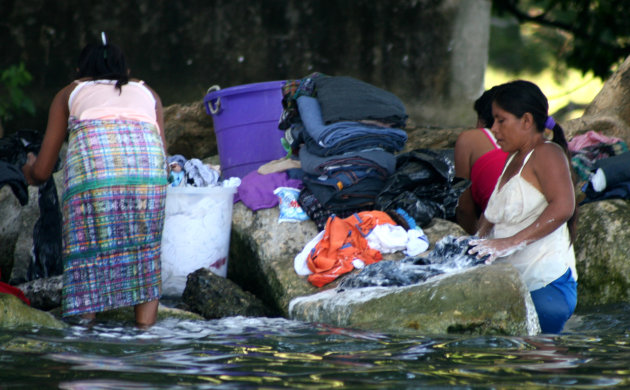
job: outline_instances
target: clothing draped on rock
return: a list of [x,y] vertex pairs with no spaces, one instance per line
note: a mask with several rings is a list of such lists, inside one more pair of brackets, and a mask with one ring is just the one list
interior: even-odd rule
[[606,136],[593,130],[589,132],[577,135],[570,140],[568,144],[571,157],[571,165],[581,182],[580,187],[585,196],[581,201],[579,205],[595,201],[618,198],[623,199],[630,199],[630,176],[627,169],[630,158],[630,153],[626,142],[618,138]]
[[[23,291],[18,288],[3,282],[0,282],[0,293],[13,295],[22,300],[25,304],[30,305],[30,301],[25,295]],[[1,277],[1,272],[0,275]]]
[[436,242],[434,249],[424,256],[407,257],[401,260],[384,260],[367,266],[359,272],[348,276],[339,284],[338,290],[378,286],[380,287],[405,286],[423,282],[434,276],[450,272],[463,270],[484,263],[486,257],[479,259],[474,255],[468,255],[469,241],[475,237],[456,237],[448,235]]
[[569,148],[571,159],[571,165],[581,181],[588,181],[598,168],[595,165],[597,161],[622,154],[629,151],[627,144],[622,140],[615,138],[610,138],[594,132],[590,132],[585,134],[575,136],[569,143]]
[[331,282],[340,276],[351,271],[355,268],[353,261],[358,260],[365,264],[369,264],[382,260],[382,255],[378,250],[370,248],[366,237],[375,226],[382,224],[397,225],[386,212],[376,211],[363,211],[346,218],[331,216],[327,221],[323,236],[306,258],[308,267],[313,273],[307,279],[315,286],[320,287]]
[[595,171],[583,187],[583,191],[587,197],[580,204],[601,200],[617,198],[624,199],[630,199],[630,152],[625,152],[618,155],[600,159],[594,162],[594,167]]

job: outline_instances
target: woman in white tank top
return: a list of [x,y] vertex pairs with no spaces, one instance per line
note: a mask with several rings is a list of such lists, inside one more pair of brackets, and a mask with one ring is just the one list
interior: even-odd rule
[[[498,143],[510,156],[493,192],[481,220],[478,235],[481,239],[472,241],[473,248],[469,251],[481,257],[488,256],[487,264],[499,259],[515,266],[531,293],[536,307],[543,332],[554,333],[561,331],[566,321],[574,311],[577,300],[577,275],[572,241],[575,219],[575,197],[570,165],[566,153],[567,143],[562,130],[548,115],[548,100],[536,85],[526,81],[519,80],[501,85],[495,95],[493,103],[494,124],[492,128]],[[544,130],[548,127],[554,130],[553,142],[545,141]]]

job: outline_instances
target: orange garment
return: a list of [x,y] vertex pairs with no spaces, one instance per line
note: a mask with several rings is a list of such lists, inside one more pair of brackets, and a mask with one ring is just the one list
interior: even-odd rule
[[356,259],[362,260],[366,265],[380,261],[382,257],[380,252],[369,247],[365,238],[375,226],[383,224],[397,225],[384,211],[363,211],[346,218],[339,218],[334,215],[328,218],[323,237],[307,257],[307,265],[313,273],[308,278],[309,282],[316,286],[320,287],[353,270],[354,268],[352,261]]

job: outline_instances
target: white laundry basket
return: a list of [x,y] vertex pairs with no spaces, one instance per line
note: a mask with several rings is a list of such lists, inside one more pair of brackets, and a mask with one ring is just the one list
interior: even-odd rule
[[188,274],[193,272],[200,268],[206,268],[220,276],[225,277],[227,273],[227,265],[232,217],[233,197],[236,192],[236,187],[167,187],[164,228],[162,238],[162,287],[164,296],[181,296],[185,287]]

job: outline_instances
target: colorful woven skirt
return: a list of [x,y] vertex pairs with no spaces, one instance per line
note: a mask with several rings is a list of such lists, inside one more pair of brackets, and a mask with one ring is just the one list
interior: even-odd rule
[[76,121],[70,120],[68,149],[64,171],[63,219],[64,263],[62,302],[63,314],[67,316],[101,311],[158,300],[161,292],[161,237],[164,220],[164,209],[166,190],[166,164],[161,139],[154,124],[134,121],[108,120]]

